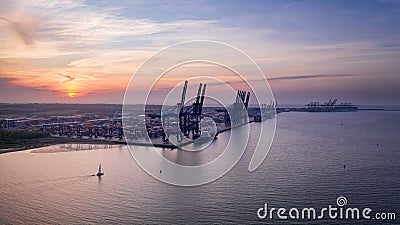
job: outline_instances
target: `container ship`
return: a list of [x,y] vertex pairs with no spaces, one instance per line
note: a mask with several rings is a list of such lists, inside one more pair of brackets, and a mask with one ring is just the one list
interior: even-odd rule
[[347,102],[337,103],[337,99],[330,99],[329,101],[321,104],[322,103],[316,102],[311,102],[306,105],[306,108],[301,108],[303,109],[298,111],[317,112],[351,112],[356,111],[358,110],[358,106],[354,105],[351,103]]

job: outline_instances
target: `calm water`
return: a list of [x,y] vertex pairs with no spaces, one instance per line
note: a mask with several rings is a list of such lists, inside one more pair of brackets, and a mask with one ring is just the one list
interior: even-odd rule
[[[203,186],[186,188],[169,185],[158,181],[146,174],[136,163],[125,146],[85,145],[66,145],[54,146],[28,151],[4,154],[0,155],[0,223],[191,223],[273,223],[286,222],[267,219],[262,220],[257,217],[257,209],[268,203],[269,207],[303,208],[308,207],[322,208],[331,205],[335,206],[337,197],[344,196],[348,199],[348,206],[361,208],[368,207],[381,212],[395,212],[400,218],[400,137],[400,112],[365,112],[348,113],[284,113],[279,115],[277,131],[272,149],[264,162],[256,171],[249,173],[247,169],[256,143],[252,138],[242,159],[228,174],[214,182]],[[170,159],[189,165],[201,164],[211,160],[218,155],[229,137],[229,133],[223,133],[213,144],[213,151],[206,151],[187,157],[186,152],[165,150],[160,152]],[[315,223],[340,224],[359,223],[364,225],[366,221],[326,220]],[[105,174],[101,179],[94,176],[99,162],[102,162]],[[382,223],[400,224],[400,219],[393,221],[383,221]],[[294,220],[288,223],[305,223],[309,221]],[[260,124],[253,123],[254,128]]]

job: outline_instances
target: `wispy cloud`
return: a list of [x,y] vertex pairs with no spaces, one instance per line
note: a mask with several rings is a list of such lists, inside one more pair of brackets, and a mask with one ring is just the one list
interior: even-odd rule
[[71,81],[75,79],[75,77],[71,75],[60,75],[62,76],[67,79],[64,79],[60,80],[60,84],[62,84],[66,82]]
[[[358,77],[358,75],[352,74],[317,74],[313,75],[303,75],[283,76],[279,77],[267,78],[267,81],[272,82],[296,80],[315,79],[320,79],[339,78]],[[207,82],[207,86],[211,86],[232,85],[237,84],[256,83],[265,81],[265,79],[249,79],[245,80],[239,79],[228,81],[226,80],[222,82]],[[162,89],[165,90],[169,90],[173,87],[166,87]],[[197,84],[192,85],[191,83],[191,86],[196,87]],[[226,76],[229,77],[231,76]]]
[[[67,74],[63,73],[65,74],[59,74],[57,75],[62,77],[61,81],[60,79],[60,84],[64,84],[64,83],[76,80],[84,80],[82,81],[89,80],[91,81],[96,80],[100,80],[94,77],[80,74]],[[89,85],[85,83],[81,83],[80,81],[80,84],[87,85]]]
[[[10,28],[17,37],[22,40],[25,45],[32,45],[35,43],[38,29],[39,29],[40,21],[39,17],[34,13],[28,11],[23,8],[20,1],[3,0],[0,7],[0,29],[2,26]],[[3,29],[2,33],[8,34]]]
[[316,75],[307,75],[289,76],[285,76],[270,78],[268,78],[268,81],[274,81],[291,80],[307,79],[324,78],[338,78],[351,77],[355,77],[358,75],[350,74],[320,74]]
[[1,17],[0,18],[1,20],[9,22],[9,23],[14,30],[17,34],[23,41],[26,45],[31,45],[35,43],[36,32],[37,32],[39,22],[36,20],[38,19],[33,16],[24,15],[20,16],[20,17],[19,21],[12,21],[8,19]]

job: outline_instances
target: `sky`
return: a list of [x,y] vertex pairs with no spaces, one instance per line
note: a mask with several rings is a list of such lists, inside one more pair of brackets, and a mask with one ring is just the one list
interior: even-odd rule
[[[131,77],[143,62],[158,51],[168,46],[185,41],[198,40],[211,40],[225,43],[240,49],[256,62],[268,80],[276,99],[280,104],[305,104],[311,101],[326,101],[331,98],[362,105],[400,105],[400,0],[354,1],[150,1],[112,0],[92,1],[2,0],[0,7],[0,102],[23,103],[39,102],[80,103],[122,103],[124,94]],[[213,72],[226,76],[219,68]]]

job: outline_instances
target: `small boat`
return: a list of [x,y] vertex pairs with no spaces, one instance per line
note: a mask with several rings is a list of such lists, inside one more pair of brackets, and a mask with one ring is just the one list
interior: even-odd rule
[[100,177],[105,174],[102,172],[101,166],[101,162],[99,165],[98,173],[96,174],[99,178]]

